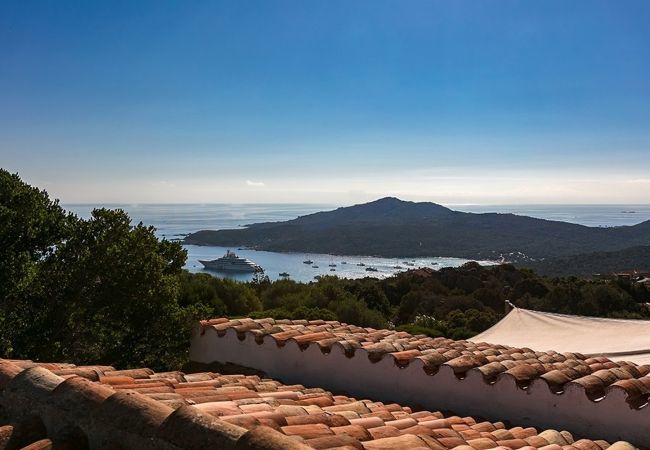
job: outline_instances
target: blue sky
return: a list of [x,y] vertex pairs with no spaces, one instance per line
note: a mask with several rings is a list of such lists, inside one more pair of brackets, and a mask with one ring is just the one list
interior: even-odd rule
[[137,1],[20,1],[0,3],[0,164],[66,202],[321,202],[347,204],[387,195],[448,203],[650,203],[650,2],[644,1],[293,1]]

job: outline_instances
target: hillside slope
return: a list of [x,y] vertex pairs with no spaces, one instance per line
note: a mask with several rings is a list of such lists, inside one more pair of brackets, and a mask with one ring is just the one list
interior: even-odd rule
[[611,251],[642,245],[650,245],[650,220],[634,226],[610,228],[598,228],[515,215],[491,213],[481,214],[458,212],[436,204],[407,202],[394,198],[385,198],[368,203],[304,216],[289,221],[255,224],[236,230],[205,230],[190,234],[183,240],[186,244],[232,246],[245,246],[264,250],[384,256],[388,257],[415,256],[450,256],[481,259],[498,258],[502,256],[511,261],[565,256],[596,251]]
[[524,266],[532,269],[541,274],[548,276],[562,276],[571,275],[583,277],[590,277],[596,274],[608,274],[614,272],[636,270],[642,272],[650,272],[650,246],[638,246],[620,250],[603,252],[594,252],[563,257],[552,258],[541,261],[527,262]]

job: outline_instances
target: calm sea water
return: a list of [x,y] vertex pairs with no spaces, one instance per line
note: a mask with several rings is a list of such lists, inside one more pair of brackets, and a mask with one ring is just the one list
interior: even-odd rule
[[595,227],[605,227],[633,225],[650,219],[650,205],[635,205],[628,205],[463,205],[451,206],[452,209],[468,212],[478,213],[495,212],[522,215],[550,220],[562,221]]
[[[179,238],[189,233],[204,229],[232,229],[252,223],[289,220],[302,215],[336,208],[332,205],[300,204],[146,204],[139,205],[118,204],[107,204],[98,206],[124,209],[135,222],[142,222],[156,227],[158,236],[170,239]],[[285,253],[230,249],[262,266],[270,279],[277,279],[282,272],[288,272],[293,280],[307,282],[320,275],[336,275],[341,277],[354,278],[369,276],[380,278],[388,277],[400,270],[416,267],[457,267],[468,261],[460,258],[437,257],[408,259],[383,258],[352,256],[341,257],[321,254]],[[553,220],[559,220],[591,226],[611,226],[632,225],[650,219],[650,205],[480,205],[454,205],[452,209],[477,213],[490,212],[511,213]],[[204,271],[198,259],[212,259],[222,256],[228,249],[224,247],[184,246],[188,252],[187,269],[193,272]],[[64,205],[65,208],[85,218],[89,217],[92,209],[99,205]],[[228,274],[208,272],[216,276],[226,276],[243,281],[250,280],[252,276],[247,274]],[[366,272],[367,267],[377,268],[377,272]],[[313,264],[303,264],[304,260],[312,260]],[[481,261],[482,264],[495,264],[490,261]]]

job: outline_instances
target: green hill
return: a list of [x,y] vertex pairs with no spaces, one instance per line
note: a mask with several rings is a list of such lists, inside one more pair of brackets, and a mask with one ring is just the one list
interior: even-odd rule
[[455,211],[437,204],[424,202],[419,203],[403,201],[395,198],[384,198],[372,202],[304,216],[289,221],[254,224],[238,230],[205,230],[190,234],[184,240],[185,244],[231,246],[245,246],[262,250],[384,256],[388,257],[451,256],[475,259],[494,259],[502,257],[510,261],[526,261],[600,251],[613,251],[635,246],[650,245],[650,221],[631,226],[600,228],[515,215],[492,213],[478,214]]
[[585,277],[590,277],[596,274],[609,274],[614,272],[634,270],[641,272],[650,272],[650,246],[638,246],[615,251],[594,252],[564,257],[552,258],[541,261],[527,262],[524,266],[532,269],[541,274],[549,276],[562,276],[571,275]]

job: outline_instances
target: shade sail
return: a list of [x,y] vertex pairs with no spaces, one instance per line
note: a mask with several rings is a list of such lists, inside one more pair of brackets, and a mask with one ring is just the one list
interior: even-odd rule
[[577,352],[590,356],[604,356],[616,361],[622,360],[634,362],[638,364],[650,364],[650,321],[613,319],[555,314],[514,308],[502,320],[489,329],[469,340],[476,342],[484,342],[519,347],[527,347],[537,351]]

